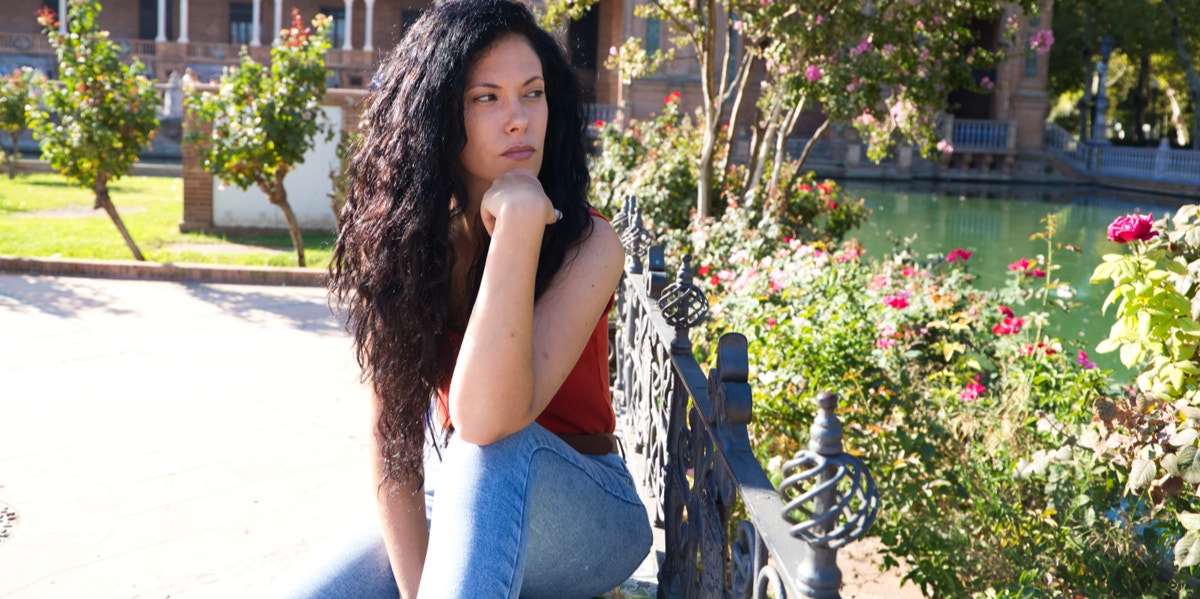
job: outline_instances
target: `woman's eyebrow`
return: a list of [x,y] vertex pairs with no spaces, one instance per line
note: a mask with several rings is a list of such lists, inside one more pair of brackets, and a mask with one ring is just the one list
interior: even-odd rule
[[[486,88],[499,89],[503,86],[494,83],[486,82],[487,81],[468,85],[468,89],[481,87]],[[542,75],[534,75],[520,85],[522,87],[526,86],[536,81],[540,80],[545,81]]]

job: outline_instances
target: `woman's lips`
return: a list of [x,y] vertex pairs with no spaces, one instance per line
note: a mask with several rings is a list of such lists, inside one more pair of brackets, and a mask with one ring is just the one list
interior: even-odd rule
[[535,150],[529,146],[515,146],[503,153],[503,156],[514,160],[521,161],[526,160],[534,154]]

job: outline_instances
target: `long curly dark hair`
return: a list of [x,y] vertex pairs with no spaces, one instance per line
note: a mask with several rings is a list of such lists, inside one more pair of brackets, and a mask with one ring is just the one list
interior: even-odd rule
[[357,359],[383,408],[377,422],[386,478],[415,487],[423,482],[422,462],[427,431],[434,431],[430,404],[448,363],[440,357],[447,342],[448,325],[466,318],[449,312],[450,273],[456,260],[470,260],[469,303],[477,297],[489,240],[478,238],[476,256],[456,256],[450,238],[451,221],[463,214],[468,193],[458,160],[466,144],[463,99],[468,68],[497,40],[512,33],[526,38],[540,59],[549,111],[539,180],[554,206],[564,213],[561,221],[545,230],[535,280],[535,298],[540,297],[562,265],[568,251],[590,233],[585,109],[581,88],[557,41],[541,28],[525,5],[507,0],[448,0],[423,13],[381,67],[365,118],[364,134],[347,167],[350,184],[327,280],[333,306],[346,316]]

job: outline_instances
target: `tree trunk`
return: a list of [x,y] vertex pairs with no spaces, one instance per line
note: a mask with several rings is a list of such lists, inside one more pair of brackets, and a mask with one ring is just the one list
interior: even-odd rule
[[1187,45],[1187,41],[1184,36],[1175,4],[1175,0],[1167,0],[1163,3],[1167,11],[1176,48],[1181,64],[1184,68],[1186,78],[1189,88],[1189,97],[1192,102],[1193,111],[1192,132],[1192,148],[1200,151],[1200,75],[1197,71]]
[[18,135],[10,134],[11,150],[8,159],[8,175],[10,179],[14,179],[16,172],[17,162],[19,158],[18,141]]
[[1140,144],[1146,144],[1148,140],[1142,127],[1148,102],[1148,90],[1151,67],[1150,54],[1146,53],[1140,57],[1136,91],[1134,98],[1134,109],[1135,139]]
[[797,160],[797,164],[796,169],[787,183],[784,189],[789,189],[793,187],[799,179],[803,171],[803,167],[809,156],[832,122],[830,118],[826,118],[820,126],[816,130],[813,136],[806,144],[801,154]]
[[145,262],[145,259],[126,228],[115,207],[111,200],[107,186],[107,174],[101,173],[97,177],[94,191],[95,195],[94,209],[104,208],[107,213],[117,228],[136,260]]
[[768,196],[777,189],[778,180],[782,165],[786,159],[786,143],[793,131],[803,109],[806,98],[802,97],[793,108],[789,111],[777,133],[773,167],[768,186]]
[[724,188],[728,177],[728,172],[732,162],[732,155],[736,141],[738,119],[753,63],[753,54],[746,50],[744,58],[739,64],[739,68],[735,76],[736,91],[729,121],[727,143],[723,149],[718,169],[720,188]]
[[294,247],[297,253],[299,267],[306,267],[304,240],[297,220],[287,198],[287,193],[283,181],[287,173],[286,167],[281,167],[276,173],[275,179],[263,190],[267,195],[270,202],[275,205],[283,212]]

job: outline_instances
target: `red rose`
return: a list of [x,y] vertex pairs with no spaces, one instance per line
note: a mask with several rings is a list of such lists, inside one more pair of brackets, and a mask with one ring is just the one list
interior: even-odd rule
[[1010,308],[1006,306],[1000,305],[998,309],[1000,313],[1009,318],[1015,317],[1014,312]]
[[1147,241],[1158,235],[1158,231],[1153,231],[1152,214],[1143,215],[1135,214],[1116,218],[1109,226],[1107,231],[1109,240],[1123,244],[1134,240]]
[[959,248],[949,253],[946,259],[948,262],[963,261],[967,261],[971,257],[972,253],[963,249]]
[[1002,323],[998,324],[993,327],[993,333],[997,335],[1011,335],[1019,333],[1024,323],[1022,318],[1006,317]]
[[698,274],[701,276],[705,276],[709,273],[710,269],[708,265],[701,265],[698,269]]

